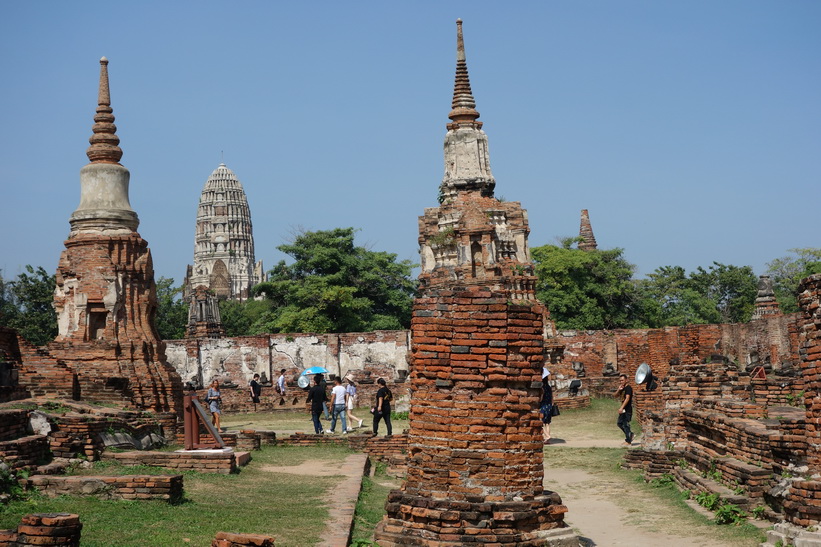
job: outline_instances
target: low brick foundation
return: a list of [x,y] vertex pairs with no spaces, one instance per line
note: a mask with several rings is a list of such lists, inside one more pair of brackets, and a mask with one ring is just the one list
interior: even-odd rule
[[238,460],[247,458],[247,453],[235,452],[227,452],[223,453],[213,452],[206,453],[198,452],[164,452],[152,451],[148,452],[136,451],[128,451],[130,452],[114,453],[107,452],[103,454],[103,460],[113,460],[123,465],[150,465],[169,469],[190,470],[207,473],[229,474],[236,471],[239,465]]
[[390,437],[373,437],[369,439],[364,448],[365,453],[373,460],[385,463],[391,468],[394,474],[399,473],[404,474],[407,470],[408,446],[408,435],[405,433],[398,435],[394,435]]
[[45,545],[56,547],[79,547],[82,525],[78,515],[65,513],[43,513],[24,516],[16,530],[0,530],[0,545],[11,547],[39,547]]
[[3,461],[13,469],[32,468],[44,463],[49,457],[49,448],[48,437],[41,435],[31,435],[12,440],[0,442],[0,461]]
[[27,486],[36,488],[48,497],[54,497],[62,495],[92,496],[100,499],[155,500],[161,500],[175,503],[183,498],[183,475],[155,475],[107,476],[72,476],[36,475],[27,479]]

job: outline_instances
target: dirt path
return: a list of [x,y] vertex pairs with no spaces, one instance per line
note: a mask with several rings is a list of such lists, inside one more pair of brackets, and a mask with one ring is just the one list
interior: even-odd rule
[[[586,547],[603,546],[657,547],[666,545],[680,547],[720,547],[715,538],[682,537],[663,532],[648,531],[645,526],[630,525],[627,521],[639,519],[646,520],[645,524],[652,524],[654,507],[646,507],[646,515],[632,515],[611,500],[614,496],[623,495],[619,484],[609,482],[596,475],[577,469],[555,468],[545,470],[545,488],[559,492],[568,510],[565,521],[580,533],[583,543]],[[652,528],[663,529],[663,523],[660,522]]]

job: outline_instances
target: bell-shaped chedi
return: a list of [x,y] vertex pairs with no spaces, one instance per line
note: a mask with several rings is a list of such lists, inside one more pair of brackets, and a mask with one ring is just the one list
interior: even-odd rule
[[401,488],[389,493],[386,518],[376,527],[375,540],[384,547],[399,545],[442,545],[487,544],[534,545],[578,545],[578,538],[563,522],[566,509],[558,494],[544,490],[543,446],[538,409],[545,352],[543,332],[547,313],[545,308],[535,297],[535,281],[527,243],[527,215],[518,202],[502,202],[493,197],[495,182],[490,172],[486,135],[482,132],[468,80],[461,21],[457,21],[457,70],[453,106],[445,142],[445,177],[440,188],[440,207],[427,209],[419,221],[422,264],[420,296],[414,302],[412,325],[410,422],[407,477]]
[[81,399],[108,402],[157,411],[177,411],[181,409],[181,381],[174,369],[166,362],[164,346],[155,327],[157,304],[152,258],[147,243],[136,231],[139,221],[129,202],[129,171],[118,162],[122,156],[110,101],[107,58],[101,58],[101,67],[98,105],[87,155],[91,162],[80,170],[81,196],[79,205],[70,218],[71,229],[58,265],[54,303],[58,316],[59,335],[48,347],[51,353],[65,363],[75,374],[75,395]]

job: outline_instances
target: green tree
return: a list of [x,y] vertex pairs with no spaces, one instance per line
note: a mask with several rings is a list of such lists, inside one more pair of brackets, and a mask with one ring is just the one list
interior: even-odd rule
[[692,324],[749,322],[753,309],[757,288],[757,279],[750,266],[739,267],[715,262],[707,269],[700,267],[687,276],[684,268],[677,266],[662,266],[637,283],[641,301],[639,308],[643,323],[652,328]]
[[273,308],[260,325],[267,332],[353,332],[383,329],[409,328],[412,303],[417,284],[410,277],[412,264],[406,260],[397,262],[395,254],[371,251],[354,243],[354,228],[337,228],[332,230],[299,233],[291,243],[278,246],[279,250],[294,258],[292,265],[281,261],[269,272],[269,280],[254,287],[255,294],[263,295],[273,303]]
[[174,282],[173,278],[160,277],[156,283],[156,290],[158,306],[155,323],[160,339],[167,340],[180,339],[185,338],[188,314],[188,304],[181,298],[182,288],[173,286]]
[[783,313],[790,313],[799,311],[796,297],[798,286],[801,280],[810,275],[821,272],[821,248],[795,248],[789,250],[794,256],[784,256],[767,263],[767,273],[772,279],[774,292],[780,308]]
[[273,308],[273,303],[269,300],[257,300],[251,299],[242,302],[233,300],[221,300],[219,304],[221,320],[226,336],[232,337],[266,333],[266,321]]
[[16,279],[2,282],[0,302],[0,324],[17,330],[21,336],[36,346],[41,346],[51,341],[56,337],[58,331],[56,313],[53,306],[53,297],[56,283],[54,275],[50,275],[41,267],[34,268],[27,264],[24,272],[18,275]]
[[636,326],[636,291],[632,278],[635,267],[624,259],[622,249],[584,251],[570,248],[576,239],[564,239],[561,246],[549,245],[533,248],[531,252],[535,265],[535,273],[538,278],[537,297],[548,306],[551,316],[559,329],[601,329],[624,328]]

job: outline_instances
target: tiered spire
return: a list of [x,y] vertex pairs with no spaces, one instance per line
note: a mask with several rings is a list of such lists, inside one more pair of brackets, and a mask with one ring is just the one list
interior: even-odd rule
[[100,60],[100,76],[98,98],[98,105],[94,119],[93,134],[89,141],[91,145],[87,150],[87,156],[92,163],[119,163],[123,153],[119,145],[119,139],[116,132],[115,118],[111,107],[108,72],[107,67],[109,61],[103,56]]
[[471,89],[467,67],[461,19],[457,19],[457,58],[456,73],[452,105],[452,109],[448,116],[456,124],[472,124],[481,127],[481,122],[476,122],[480,115],[478,111],[475,109],[476,105]]
[[581,219],[579,236],[581,240],[578,244],[578,248],[581,250],[597,250],[597,244],[590,221],[588,211],[586,208],[581,211]]

